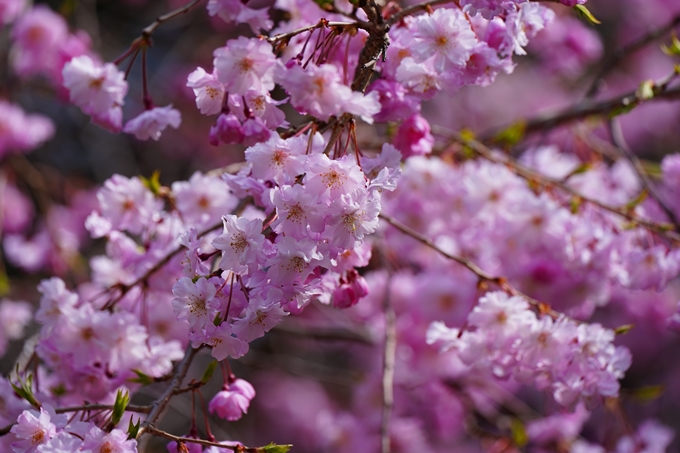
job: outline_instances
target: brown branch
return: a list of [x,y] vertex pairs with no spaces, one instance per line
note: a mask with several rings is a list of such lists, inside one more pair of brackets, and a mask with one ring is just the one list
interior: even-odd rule
[[[112,286],[108,290],[120,289],[121,293],[102,307],[102,310],[110,309],[118,302],[133,288],[148,280],[152,275],[160,270],[175,256],[184,249],[184,246],[180,245],[165,256],[146,272],[132,283],[127,285],[120,284]],[[251,202],[251,198],[249,196],[248,198],[242,199],[235,209],[230,213],[233,215],[239,215],[247,205]],[[197,237],[201,237],[221,227],[222,223],[218,223],[199,233]]]
[[267,451],[267,447],[246,447],[242,445],[227,445],[215,442],[199,439],[183,437],[177,436],[161,430],[150,424],[147,428],[148,433],[180,443],[191,443],[206,446],[213,446],[225,449],[229,449],[238,453],[263,453]]
[[680,23],[680,14],[670,20],[666,25],[658,29],[654,30],[612,53],[604,62],[587,91],[585,97],[590,98],[594,97],[598,92],[600,88],[600,82],[608,73],[624,59],[639,50],[670,32]]
[[284,321],[276,326],[272,331],[274,332],[311,338],[321,340],[334,341],[334,340],[354,342],[373,345],[375,341],[368,331],[356,329],[350,329],[342,327],[331,326],[327,327],[323,326],[308,326],[301,323],[289,321]]
[[[113,404],[87,404],[79,406],[73,406],[54,409],[56,413],[59,414],[71,412],[85,411],[100,410],[113,410]],[[149,413],[151,410],[151,406],[129,405],[125,407],[125,411],[140,413]]]
[[678,230],[680,225],[676,215],[663,199],[652,182],[639,159],[626,143],[620,124],[617,118],[613,118],[608,122],[608,126],[612,142],[622,155],[631,163],[647,193],[654,199],[670,220],[675,225],[675,229]]
[[422,11],[427,11],[433,7],[443,4],[449,3],[453,3],[458,4],[457,0],[431,0],[410,6],[403,9],[390,16],[387,20],[389,25],[393,25],[408,16]]
[[483,270],[469,259],[449,253],[438,246],[428,237],[416,231],[392,217],[381,212],[378,216],[403,233],[424,244],[446,258],[456,262],[462,265],[476,275],[481,283],[486,282],[492,283],[497,285],[502,289],[510,294],[524,298],[529,304],[533,306],[542,314],[547,314],[556,319],[560,314],[550,308],[548,304],[537,300],[516,289],[509,283],[505,277],[499,277],[493,276]]
[[[383,56],[389,44],[388,32],[391,26],[385,21],[382,15],[381,9],[375,0],[359,0],[359,4],[361,8],[367,15],[369,21],[364,29],[368,32],[368,37],[365,44],[360,53],[358,62],[351,87],[353,91],[364,93],[370,82],[374,72],[374,67],[381,55]],[[331,134],[323,153],[329,153],[332,148],[340,137],[346,125],[350,123],[354,116],[348,113],[344,113],[340,118],[333,119],[324,127],[318,131],[322,133],[332,128]]]
[[161,26],[164,23],[174,18],[187,13],[195,6],[203,0],[193,0],[183,6],[163,15],[158,17],[152,24],[143,29],[142,34],[142,38],[148,42],[148,41],[157,28]]
[[489,161],[509,167],[515,174],[523,178],[541,185],[554,187],[574,197],[632,222],[674,242],[680,243],[680,234],[674,231],[674,225],[666,223],[658,223],[641,218],[628,209],[615,207],[586,196],[580,193],[563,182],[549,177],[522,165],[510,156],[502,156],[494,153],[479,141],[467,138],[458,133],[452,131],[448,134],[454,141],[466,146],[482,157]]
[[[542,114],[522,122],[524,134],[528,134],[555,128],[572,122],[584,119],[590,116],[602,116],[612,114],[621,109],[631,109],[645,102],[668,100],[673,100],[680,97],[680,86],[671,88],[663,84],[663,89],[658,89],[650,99],[642,99],[636,90],[614,98],[598,102],[587,99],[577,104],[562,110]],[[517,123],[517,122],[500,127],[496,127],[481,133],[477,136],[482,143],[492,141],[497,134]]]
[[172,398],[186,376],[193,360],[198,350],[189,345],[186,350],[184,358],[178,365],[170,384],[163,394],[152,404],[147,419],[142,423],[136,438],[140,438],[144,433],[148,431],[150,426],[158,420],[168,405],[171,398]]
[[395,367],[396,343],[397,343],[396,330],[396,317],[394,309],[391,304],[390,295],[390,290],[392,275],[391,272],[388,276],[385,286],[384,306],[385,318],[384,350],[383,355],[382,386],[382,408],[381,431],[381,453],[391,453],[390,432],[390,427],[392,410],[394,402],[394,394],[393,383]]
[[322,19],[316,24],[300,28],[287,32],[276,35],[271,37],[267,37],[262,35],[259,36],[260,39],[265,40],[272,44],[282,41],[286,41],[291,38],[305,32],[311,31],[321,27],[330,28],[334,27],[345,28],[349,28],[354,27],[363,29],[367,28],[367,24],[363,21],[351,22],[330,22],[324,19]]

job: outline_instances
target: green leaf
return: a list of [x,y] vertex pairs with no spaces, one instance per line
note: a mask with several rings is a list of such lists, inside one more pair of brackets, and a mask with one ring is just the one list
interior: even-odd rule
[[4,296],[8,294],[10,290],[10,281],[7,275],[4,271],[4,270],[0,272],[0,296]]
[[674,32],[671,38],[671,43],[668,47],[664,44],[661,45],[661,50],[666,54],[670,56],[676,56],[680,55],[680,42]]
[[155,170],[152,175],[148,178],[140,176],[142,182],[154,195],[158,195],[161,187],[160,180],[159,181],[160,174],[160,170]]
[[572,214],[574,214],[578,213],[582,204],[582,199],[579,197],[573,197],[570,201],[570,210]]
[[204,384],[208,383],[212,376],[218,364],[217,360],[213,360],[208,366],[204,372],[201,381]]
[[638,388],[631,391],[631,396],[636,399],[644,401],[650,401],[655,399],[659,397],[664,393],[665,389],[664,385],[651,385]]
[[314,0],[314,1],[317,5],[323,9],[328,11],[328,10],[333,8],[334,0]]
[[623,105],[620,105],[611,110],[608,115],[609,119],[611,119],[617,116],[629,113],[631,111],[638,105],[638,102],[629,102]]
[[493,138],[493,142],[502,145],[506,146],[511,147],[515,145],[521,141],[524,137],[526,132],[526,121],[519,121],[501,131]]
[[17,375],[18,385],[16,385],[10,381],[11,386],[17,395],[22,398],[29,402],[32,406],[38,409],[42,406],[35,397],[32,389],[33,375],[30,373],[24,382],[19,375],[17,366]]
[[574,8],[581,17],[583,17],[591,23],[597,25],[601,24],[601,22],[593,16],[593,15],[585,6],[581,4],[578,4],[574,6]]
[[637,197],[626,204],[625,209],[625,210],[630,211],[634,209],[638,206],[647,198],[648,194],[647,190],[646,189],[641,191]]
[[615,334],[618,335],[624,335],[628,333],[634,326],[634,324],[627,324],[618,327],[614,329]]
[[149,385],[153,383],[154,379],[153,378],[138,370],[132,370],[137,376],[138,377],[129,379],[129,382],[142,384],[143,385]]
[[261,447],[257,448],[258,453],[287,453],[291,449],[293,445],[291,444],[282,445],[278,445],[272,442],[266,446]]
[[132,418],[132,416],[129,421],[128,434],[128,440],[130,439],[134,439],[137,437],[139,429],[140,429],[141,422],[141,418],[138,418],[137,422],[133,424]]
[[511,422],[511,433],[514,444],[519,447],[523,447],[528,443],[529,439],[528,435],[526,431],[524,423],[518,418],[513,418]]
[[114,401],[113,412],[111,418],[111,425],[113,426],[117,425],[120,421],[128,404],[130,399],[129,394],[130,393],[126,391],[124,394],[122,390],[118,390],[115,402]]

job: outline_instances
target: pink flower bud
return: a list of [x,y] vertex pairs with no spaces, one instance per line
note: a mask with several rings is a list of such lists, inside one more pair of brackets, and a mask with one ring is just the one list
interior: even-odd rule
[[430,127],[428,121],[419,114],[414,114],[401,124],[394,139],[393,144],[402,153],[405,158],[415,155],[423,155],[428,154],[432,151],[432,147],[434,143],[434,138],[430,133]]
[[241,123],[236,116],[230,113],[231,114],[221,114],[217,119],[215,124],[211,127],[209,135],[209,141],[213,146],[217,146],[221,143],[230,144],[238,143],[242,142],[244,138],[244,134]]
[[237,379],[230,384],[225,384],[222,391],[218,392],[209,403],[209,409],[211,413],[217,413],[218,416],[229,421],[234,421],[240,419],[244,413],[247,413],[250,402],[255,396],[255,390],[249,382],[241,379]]

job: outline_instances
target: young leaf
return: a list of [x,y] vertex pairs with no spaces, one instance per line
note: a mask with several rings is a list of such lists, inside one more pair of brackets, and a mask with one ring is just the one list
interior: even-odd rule
[[141,418],[138,419],[136,423],[133,423],[132,418],[131,416],[129,423],[128,431],[128,439],[135,439],[137,436],[139,429],[141,425]]
[[113,426],[117,425],[120,421],[128,404],[130,399],[129,394],[130,393],[126,391],[124,394],[121,390],[118,390],[115,402],[113,408],[113,412],[111,418],[111,425]]
[[204,372],[201,381],[204,385],[205,384],[210,380],[218,364],[217,360],[213,360],[208,366]]
[[260,447],[257,449],[259,453],[286,453],[292,448],[291,444],[282,445],[278,445],[272,442],[266,446]]
[[601,24],[601,22],[593,16],[593,15],[585,6],[581,4],[578,4],[574,6],[574,8],[579,14],[580,15],[586,19],[591,23],[597,25]]

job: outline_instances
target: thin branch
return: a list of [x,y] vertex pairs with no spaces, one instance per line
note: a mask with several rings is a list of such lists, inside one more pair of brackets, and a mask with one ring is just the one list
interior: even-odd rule
[[666,25],[658,29],[652,31],[623,47],[610,54],[603,64],[586,92],[586,98],[591,98],[595,96],[599,90],[600,86],[600,81],[615,67],[625,58],[672,31],[676,26],[680,25],[680,14],[670,20]]
[[392,410],[394,402],[394,397],[393,382],[395,366],[396,345],[397,341],[396,332],[396,316],[390,300],[390,290],[392,276],[391,272],[386,280],[384,301],[385,323],[382,381],[382,397],[381,444],[381,453],[391,453],[390,436],[390,427]]
[[291,38],[305,32],[311,31],[321,27],[330,28],[334,27],[347,28],[353,27],[365,29],[367,27],[366,23],[360,21],[356,22],[330,22],[322,18],[317,24],[312,25],[276,35],[271,37],[262,36],[261,34],[259,38],[267,41],[272,44],[282,41],[286,41]]
[[148,41],[157,28],[161,26],[164,23],[174,18],[187,13],[195,6],[203,0],[193,0],[185,5],[170,12],[158,17],[152,24],[143,29],[142,34],[143,38]]
[[524,298],[528,303],[536,308],[541,313],[547,314],[556,319],[561,314],[551,309],[549,305],[533,298],[516,289],[509,283],[505,277],[499,277],[493,276],[483,270],[477,265],[468,259],[457,255],[452,254],[442,249],[434,243],[431,239],[384,213],[380,213],[378,216],[403,233],[424,244],[446,258],[456,262],[462,265],[476,275],[481,283],[486,282],[492,283],[497,285],[510,294]]
[[186,350],[184,358],[178,365],[170,384],[163,394],[152,404],[147,418],[143,423],[138,431],[137,438],[140,438],[160,417],[168,405],[170,400],[175,394],[176,390],[180,388],[181,384],[188,372],[193,359],[198,351],[189,345]]
[[[118,296],[105,304],[102,309],[104,310],[112,307],[118,302],[133,288],[148,280],[152,275],[160,270],[175,256],[185,248],[184,246],[180,245],[165,256],[146,272],[132,283],[127,285],[115,285],[109,288],[111,290],[118,289],[122,292]],[[249,197],[241,200],[238,206],[233,210],[231,214],[236,215],[240,214],[246,206],[252,201]],[[199,233],[197,237],[201,237],[221,227],[222,223],[218,223]]]
[[327,327],[323,326],[308,326],[301,323],[289,321],[284,321],[276,326],[272,332],[301,336],[318,340],[335,341],[348,341],[371,345],[375,344],[375,340],[371,336],[369,332],[363,330],[332,326]]
[[[113,410],[113,404],[84,404],[86,405],[64,407],[55,409],[55,413],[59,414],[71,412],[85,411],[100,410]],[[126,405],[125,411],[140,413],[149,413],[151,410],[151,406],[131,405]]]
[[191,443],[206,446],[213,446],[225,449],[229,449],[235,452],[242,453],[259,453],[268,451],[263,447],[247,447],[240,445],[228,445],[220,443],[199,439],[183,437],[174,435],[159,429],[152,425],[150,425],[146,428],[148,433],[180,443]]
[[450,131],[449,136],[456,142],[468,147],[482,157],[495,163],[507,166],[518,176],[542,185],[554,187],[572,196],[632,222],[674,242],[680,243],[680,234],[674,231],[675,225],[666,223],[658,223],[644,219],[634,214],[630,209],[615,207],[584,195],[580,193],[563,182],[546,176],[541,173],[524,166],[511,157],[495,154],[487,147],[477,140],[469,139],[456,132]]
[[406,17],[422,11],[427,11],[433,7],[439,5],[449,3],[454,3],[458,4],[457,0],[431,0],[429,1],[423,2],[403,9],[392,15],[387,19],[387,23],[390,25],[397,23]]
[[678,230],[680,225],[676,215],[663,199],[652,182],[639,159],[626,143],[620,124],[617,118],[613,118],[608,122],[608,126],[612,142],[622,155],[629,160],[648,194],[653,198]]
[[[606,100],[597,102],[590,99],[585,100],[565,109],[542,114],[522,122],[524,134],[544,131],[592,116],[603,116],[612,114],[621,109],[631,109],[645,102],[680,99],[680,86],[670,88],[661,80],[661,84],[654,87],[654,96],[648,99],[643,99],[637,90]],[[500,127],[496,127],[478,134],[480,142],[489,142],[499,133],[517,123],[516,122]]]

